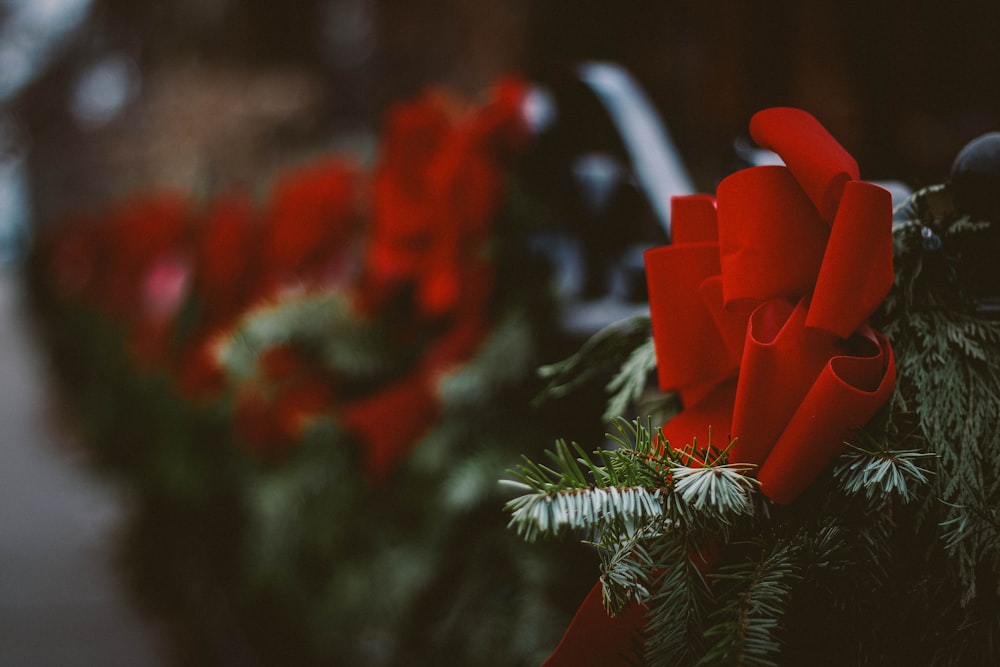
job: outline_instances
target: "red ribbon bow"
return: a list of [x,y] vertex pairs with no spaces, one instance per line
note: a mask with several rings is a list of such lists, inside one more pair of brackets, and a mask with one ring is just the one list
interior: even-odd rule
[[891,196],[885,189],[860,181],[856,162],[810,114],[794,108],[773,108],[758,113],[751,119],[751,134],[757,143],[778,152],[788,166],[753,167],[731,175],[718,186],[716,202],[704,195],[674,199],[674,244],[646,252],[651,313],[661,389],[679,391],[687,409],[664,426],[664,434],[675,446],[689,443],[693,436],[708,436],[708,428],[736,439],[730,460],[758,465],[762,491],[777,503],[789,503],[801,493],[843,449],[848,432],[865,424],[888,399],[895,381],[895,362],[888,341],[866,323],[893,284]]
[[[866,323],[892,286],[892,204],[888,191],[860,180],[856,162],[812,116],[798,109],[774,108],[758,112],[749,123],[752,137],[760,145],[777,153],[787,166],[752,167],[722,180],[714,198],[703,194],[673,199],[673,245],[648,250],[645,257],[660,389],[679,391],[686,409],[662,427],[672,446],[682,446],[713,431],[736,439],[729,460],[757,465],[762,491],[776,503],[789,503],[805,490],[840,452],[850,431],[866,424],[889,398],[895,381],[895,362],[888,340]],[[546,666],[578,664],[615,664],[631,652],[641,616],[633,606],[625,618],[614,620],[600,612],[600,583],[593,589]]]

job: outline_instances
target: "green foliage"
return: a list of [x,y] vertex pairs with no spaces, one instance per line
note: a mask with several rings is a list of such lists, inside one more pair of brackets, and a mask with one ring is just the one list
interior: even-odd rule
[[274,346],[292,344],[311,350],[318,361],[348,378],[370,378],[386,375],[408,357],[402,357],[389,342],[391,337],[384,322],[360,319],[353,313],[345,295],[339,292],[315,292],[261,304],[244,317],[219,348],[220,357],[233,379],[244,379],[254,374],[256,363],[263,351]]
[[894,401],[897,411],[914,413],[930,451],[940,458],[939,467],[942,473],[936,476],[926,513],[940,523],[963,591],[962,600],[966,603],[976,596],[984,563],[992,563],[987,580],[995,588],[1000,562],[1000,537],[994,517],[1000,498],[1000,356],[1000,322],[980,312],[972,288],[963,282],[962,248],[976,242],[977,235],[988,226],[954,214],[946,187],[938,187],[919,192],[901,212],[895,227],[896,251],[896,283],[883,308],[881,327],[890,337],[897,355],[900,380]]
[[608,383],[607,390],[612,394],[603,417],[606,421],[610,421],[615,417],[626,413],[629,407],[641,397],[646,387],[649,375],[656,367],[655,348],[651,336],[632,351],[612,380]]
[[653,546],[655,575],[650,586],[652,590],[648,603],[646,657],[649,663],[655,665],[694,664],[705,651],[705,623],[714,602],[714,597],[703,571],[708,562],[697,541],[679,534],[666,532],[663,539],[657,540]]
[[[616,449],[595,451],[591,456],[579,444],[557,441],[555,449],[546,452],[552,466],[533,462],[528,459],[510,473],[520,481],[519,489],[527,492],[508,503],[506,509],[512,513],[510,526],[530,542],[541,536],[560,536],[568,532],[583,533],[594,539],[611,540],[611,544],[626,541],[637,527],[666,522],[692,528],[706,525],[727,524],[739,515],[752,513],[750,494],[757,483],[746,475],[752,467],[725,463],[726,451],[689,449],[685,451],[672,449],[659,432],[638,421],[617,420],[618,434],[611,439]],[[701,467],[690,467],[696,459]]]
[[[549,544],[528,552],[506,525],[500,506],[506,498],[495,482],[523,451],[525,440],[549,441],[555,434],[548,414],[530,409],[538,333],[522,302],[504,306],[474,358],[440,378],[442,417],[385,480],[372,480],[365,473],[360,445],[331,418],[318,418],[293,448],[276,460],[261,460],[241,447],[232,428],[231,396],[203,405],[182,397],[167,377],[141,371],[131,362],[121,329],[91,309],[51,300],[41,290],[34,292],[40,332],[46,336],[70,400],[70,416],[82,430],[89,453],[102,470],[115,473],[135,503],[118,555],[127,579],[144,609],[178,641],[178,664],[246,665],[251,664],[425,666],[455,663],[491,666],[538,665],[552,648],[586,587],[586,569],[594,565],[576,544]],[[253,377],[262,351],[285,342],[350,379],[378,375],[414,363],[409,350],[396,354],[384,322],[355,320],[341,294],[303,294],[265,304],[248,315],[222,349],[235,380]]]
[[853,444],[840,459],[835,474],[847,495],[864,494],[869,501],[896,496],[904,502],[909,502],[917,499],[919,493],[926,492],[926,485],[930,483],[931,471],[920,466],[921,462],[935,457],[932,453],[913,450],[894,450],[870,451]]
[[610,368],[619,367],[638,346],[646,344],[650,340],[651,324],[648,316],[640,316],[614,323],[597,332],[582,345],[579,351],[562,361],[546,365],[539,369],[539,374],[548,381],[546,396],[562,396],[568,394],[593,377],[604,373]]
[[[724,448],[670,452],[648,421],[616,422],[619,433],[613,447],[589,453],[577,444],[558,443],[544,465],[528,461],[512,472],[521,494],[507,503],[512,528],[527,539],[575,534],[593,543],[601,557],[605,607],[613,615],[638,602],[646,607],[644,665],[959,665],[1000,663],[1000,322],[980,309],[961,250],[973,246],[985,226],[954,214],[946,186],[922,190],[898,211],[894,231],[896,281],[872,324],[889,336],[897,359],[898,383],[889,405],[868,426],[854,434],[839,461],[792,505],[777,507],[759,493],[750,468],[728,465]],[[567,391],[593,371],[586,366],[616,358],[621,367],[611,385],[613,410],[621,414],[636,406],[651,368],[649,341],[634,322],[604,331],[575,357],[547,370],[557,392]]]
[[750,491],[755,488],[755,480],[747,476],[752,470],[753,466],[734,464],[729,465],[715,465],[695,468],[689,467],[677,467],[673,472],[674,492],[678,497],[679,505],[685,505],[695,512],[695,516],[702,517],[713,523],[723,526],[730,525],[742,516],[753,514],[753,505],[751,500]]
[[602,417],[607,424],[629,412],[633,405],[641,406],[644,413],[663,420],[679,411],[677,395],[648,395],[647,388],[651,374],[656,366],[655,350],[651,332],[651,324],[649,316],[636,316],[609,325],[591,336],[575,354],[561,361],[542,366],[537,372],[548,384],[535,400],[536,405],[553,398],[562,397],[597,379],[605,379],[605,391],[610,395]]
[[794,585],[799,576],[794,546],[778,543],[770,546],[769,550],[756,558],[728,564],[712,574],[711,578],[719,590],[719,597],[726,602],[714,610],[709,620],[710,626],[704,635],[711,647],[698,664],[707,666],[732,664],[759,667],[776,667],[780,644],[777,634],[781,627],[780,622],[787,609]]

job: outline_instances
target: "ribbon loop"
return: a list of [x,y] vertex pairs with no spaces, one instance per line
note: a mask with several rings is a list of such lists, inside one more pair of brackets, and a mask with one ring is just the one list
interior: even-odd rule
[[778,504],[788,504],[800,495],[834,458],[842,452],[850,432],[865,425],[890,398],[896,377],[895,360],[889,341],[882,335],[869,329],[865,336],[873,342],[874,351],[868,356],[839,356],[831,359],[803,399],[793,417],[785,427],[758,474],[762,492]]
[[[645,252],[647,282],[661,287],[650,294],[650,310],[658,361],[659,386],[665,391],[680,390],[697,385],[711,385],[731,375],[737,369],[737,360],[732,355],[700,293],[701,283],[720,273],[714,200],[704,195],[677,197],[672,200],[672,219],[678,220],[674,227],[675,241],[673,245],[658,247]],[[689,350],[691,354],[672,354],[677,350]]]
[[845,338],[864,323],[886,296],[894,281],[892,237],[892,205],[890,193],[881,187],[859,181],[853,181],[846,184],[825,252],[815,288],[807,325],[827,330]]
[[857,162],[827,131],[811,114],[799,109],[783,107],[775,107],[757,112],[750,120],[750,135],[762,147],[773,151],[781,157],[824,220],[831,222],[836,213],[844,186],[848,181],[860,179]]
[[830,358],[846,352],[839,341],[825,332],[805,327],[808,308],[805,299],[795,306],[781,300],[773,300],[759,306],[751,317],[740,375],[739,390],[734,401],[732,431],[737,439],[731,451],[731,458],[737,461],[759,465],[764,462],[787,424],[796,412],[804,396]]
[[719,218],[719,244],[725,300],[728,305],[744,299],[759,302],[772,298],[783,298],[794,303],[812,289],[818,275],[830,229],[819,216],[789,169],[779,166],[766,166],[746,169],[731,175],[722,181],[717,189]]

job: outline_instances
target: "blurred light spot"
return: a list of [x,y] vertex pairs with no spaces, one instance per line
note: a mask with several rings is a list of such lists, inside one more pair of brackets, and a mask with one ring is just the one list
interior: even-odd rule
[[738,158],[752,166],[784,166],[784,162],[778,154],[766,149],[759,148],[751,144],[749,140],[741,137],[733,141],[733,149]]
[[630,157],[632,172],[664,229],[670,237],[670,201],[673,196],[694,193],[695,189],[679,152],[657,110],[644,91],[628,70],[616,63],[604,62],[590,62],[579,66],[578,73],[580,79],[594,91],[607,111]]
[[67,36],[82,23],[89,9],[92,0],[8,0],[4,3],[11,9],[0,27],[0,98],[0,103],[11,99],[43,71]]
[[23,15],[26,23],[34,27],[44,28],[54,32],[62,30],[76,24],[84,15],[89,7],[91,0],[21,0],[17,5],[17,11]]
[[554,96],[547,88],[535,86],[526,95],[523,102],[521,111],[531,130],[535,134],[542,133],[552,126],[557,119],[558,111]]
[[578,157],[572,164],[571,168],[576,181],[580,187],[582,197],[591,212],[596,215],[604,214],[619,186],[626,177],[626,169],[614,156],[602,153],[588,153]]
[[0,117],[0,266],[22,259],[30,244],[29,207],[27,192],[27,176],[24,164],[24,156],[27,150],[27,142],[23,132],[16,122],[6,117]]
[[136,96],[140,87],[140,78],[137,67],[132,59],[121,55],[114,55],[102,59],[85,70],[78,79],[74,90],[72,102],[72,113],[82,125],[92,127],[103,125],[116,117]]
[[4,93],[17,90],[30,80],[33,70],[31,61],[25,49],[16,42],[5,41],[0,46],[0,100],[8,96]]
[[143,303],[147,312],[159,321],[167,321],[179,311],[189,290],[192,276],[192,268],[187,258],[177,255],[170,255],[155,262],[146,275],[142,285]]
[[565,234],[553,233],[551,234],[539,234],[531,239],[529,246],[533,253],[548,263],[553,271],[553,288],[562,301],[580,297],[585,279],[585,268],[580,241]]

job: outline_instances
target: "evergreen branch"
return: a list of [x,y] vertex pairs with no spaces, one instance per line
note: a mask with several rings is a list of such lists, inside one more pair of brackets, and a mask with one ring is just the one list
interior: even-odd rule
[[648,428],[637,422],[626,425],[623,421],[617,423],[621,434],[632,434],[636,439],[626,444],[627,435],[623,435],[623,439],[612,438],[622,446],[612,451],[599,451],[589,454],[577,443],[569,444],[562,440],[557,441],[554,451],[546,451],[546,455],[556,467],[551,467],[533,462],[525,456],[523,464],[509,471],[515,477],[529,486],[535,493],[565,490],[579,490],[594,487],[644,487],[654,490],[666,485],[667,471],[654,439]]
[[531,543],[539,537],[554,537],[570,532],[587,535],[597,535],[606,527],[618,529],[623,526],[644,524],[662,518],[664,514],[660,489],[652,490],[641,487],[622,488],[611,486],[572,490],[563,490],[526,494],[509,501],[504,508],[512,513],[508,526],[515,529],[518,535]]
[[[977,502],[962,506],[949,503],[943,503],[949,508],[948,517],[940,523],[945,548],[956,555],[959,560],[959,565],[963,565],[974,573],[982,564],[988,564],[996,580],[996,573],[1000,571],[1000,507],[982,498]],[[977,595],[978,581],[977,576],[967,576],[962,578],[965,584],[961,601],[963,605],[967,604]]]
[[864,494],[869,501],[897,496],[906,504],[917,498],[917,489],[928,485],[933,472],[920,466],[921,461],[936,458],[937,454],[912,450],[870,450],[851,444],[847,452],[843,455],[834,471],[834,475],[846,495]]
[[612,394],[602,419],[606,421],[611,421],[617,416],[624,414],[628,411],[629,406],[641,396],[647,385],[649,376],[652,370],[656,368],[657,363],[654,342],[651,337],[632,351],[617,373],[607,386],[607,390]]
[[232,376],[239,379],[252,375],[255,371],[255,363],[264,350],[279,345],[294,343],[308,346],[321,362],[350,376],[368,376],[387,373],[399,359],[391,359],[386,350],[394,349],[387,342],[387,333],[381,323],[360,319],[352,312],[345,295],[333,291],[288,295],[258,304],[246,314],[226,338],[221,339],[218,350],[220,360]]
[[700,450],[697,443],[682,451],[671,448],[658,429],[654,432],[649,423],[619,419],[614,421],[619,433],[608,436],[617,449],[588,453],[578,444],[558,440],[554,449],[546,452],[550,465],[536,463],[525,457],[523,463],[509,472],[526,492],[506,504],[505,509],[511,512],[510,527],[526,540],[533,541],[541,536],[559,536],[569,531],[596,536],[609,533],[617,539],[653,522],[662,524],[664,517],[690,535],[710,534],[725,535],[738,518],[754,514],[753,493],[759,486],[756,480],[748,476],[754,466],[726,463],[729,447],[719,451],[710,445]]
[[977,236],[990,226],[955,213],[947,186],[940,186],[916,192],[902,212],[905,218],[894,225],[896,281],[878,316],[884,323],[875,322],[889,336],[897,355],[899,379],[892,406],[915,415],[929,449],[938,456],[938,470],[921,513],[939,525],[965,602],[975,594],[984,564],[992,553],[1000,564],[1000,546],[988,525],[981,525],[977,508],[997,506],[1000,475],[1000,413],[995,409],[1000,400],[1000,322],[985,318],[977,310],[971,287],[964,284],[963,249],[977,243]]
[[703,570],[708,567],[706,558],[702,556],[700,546],[679,533],[666,533],[655,541],[650,550],[654,565],[651,571],[656,573],[648,606],[645,649],[644,656],[648,664],[654,667],[661,665],[693,665],[704,650],[704,621],[714,600]]
[[729,527],[741,516],[753,514],[752,493],[760,486],[757,480],[747,476],[756,466],[742,464],[718,464],[705,467],[697,468],[678,466],[672,468],[675,494],[694,511],[707,518],[709,522]]
[[804,577],[814,581],[820,580],[824,573],[840,572],[855,564],[850,557],[850,540],[846,531],[839,521],[826,517],[815,530],[801,530],[794,536],[793,543],[798,550],[799,556],[798,560]]
[[715,666],[728,665],[778,667],[777,657],[781,647],[780,634],[782,617],[791,597],[793,585],[800,577],[795,562],[796,549],[787,544],[777,544],[761,559],[752,559],[728,565],[709,577],[715,582],[730,586],[733,590],[724,597],[728,601],[710,616],[710,621],[715,622],[704,634],[710,644],[709,649],[698,664]]
[[602,584],[602,598],[605,609],[612,617],[616,617],[622,613],[627,606],[634,603],[645,604],[650,596],[650,574],[653,570],[653,560],[644,543],[661,529],[647,526],[635,531],[617,544],[604,541],[595,544],[602,558],[602,574],[600,580]]
[[589,338],[576,353],[564,360],[543,366],[538,371],[540,376],[548,381],[546,388],[535,400],[540,402],[548,398],[564,396],[597,375],[605,372],[610,368],[621,365],[638,348],[650,341],[651,329],[649,316],[636,316],[612,324],[602,329]]
[[660,443],[665,441],[659,429],[653,430],[651,418],[647,418],[644,424],[639,418],[631,421],[619,417],[612,420],[617,432],[605,434],[621,450],[634,452],[637,457],[659,457],[663,453]]
[[[615,423],[618,433],[607,436],[618,448],[589,454],[578,444],[557,440],[554,450],[546,451],[549,465],[534,462],[525,457],[523,463],[509,472],[528,492],[506,503],[505,510],[512,512],[509,526],[530,542],[543,536],[556,536],[571,531],[592,535],[623,535],[665,517],[684,527],[685,532],[698,533],[705,529],[723,534],[738,517],[753,514],[752,493],[758,486],[756,480],[747,476],[752,466],[725,463],[729,447],[719,451],[710,446],[700,451],[696,445],[682,452],[672,449],[658,430],[654,432],[649,423],[619,419]],[[692,467],[694,460],[703,467]]]
[[533,462],[526,457],[521,465],[509,471],[527,493],[511,500],[504,507],[511,512],[510,527],[526,540],[533,541],[540,536],[558,536],[569,530],[596,536],[605,531],[624,532],[627,527],[636,527],[663,516],[662,496],[668,483],[667,471],[655,455],[654,438],[649,427],[637,421],[630,424],[622,420],[618,422],[620,448],[613,451],[598,451],[589,455],[579,444],[558,440],[554,449],[545,452],[553,467]]

